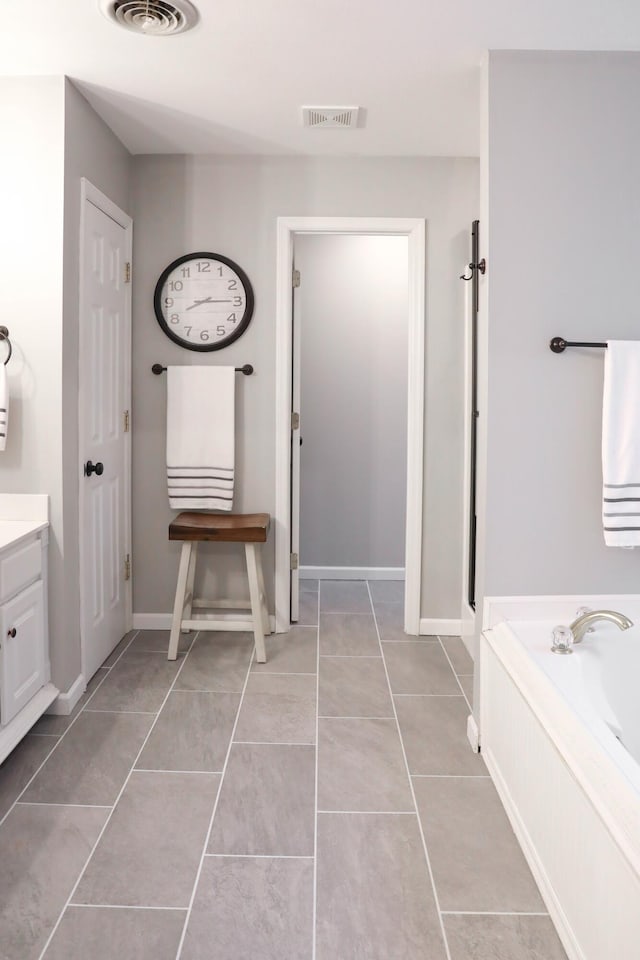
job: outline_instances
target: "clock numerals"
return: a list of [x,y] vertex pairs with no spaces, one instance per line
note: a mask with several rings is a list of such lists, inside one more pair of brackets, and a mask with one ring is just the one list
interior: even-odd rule
[[166,334],[177,343],[192,350],[217,350],[236,340],[246,329],[252,317],[254,301],[250,282],[240,267],[226,258],[216,254],[200,253],[178,258],[164,270],[156,285],[154,304],[157,319]]

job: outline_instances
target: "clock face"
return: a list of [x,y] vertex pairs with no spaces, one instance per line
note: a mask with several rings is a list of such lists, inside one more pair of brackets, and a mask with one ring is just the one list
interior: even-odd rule
[[218,254],[201,252],[186,255],[177,259],[164,270],[156,284],[154,306],[157,319],[164,332],[175,342],[191,350],[212,351],[226,346],[238,338],[247,328],[253,312],[254,299],[250,282],[243,270],[231,260]]

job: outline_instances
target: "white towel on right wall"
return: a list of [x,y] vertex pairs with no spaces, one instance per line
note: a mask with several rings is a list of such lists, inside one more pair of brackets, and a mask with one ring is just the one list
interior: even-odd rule
[[605,543],[610,546],[633,547],[640,545],[640,341],[609,341],[606,349],[604,375],[602,445],[603,485],[603,522]]

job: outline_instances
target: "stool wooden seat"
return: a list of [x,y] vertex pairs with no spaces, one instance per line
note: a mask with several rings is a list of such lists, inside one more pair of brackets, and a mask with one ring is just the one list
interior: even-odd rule
[[[180,560],[168,654],[168,660],[176,660],[181,630],[228,631],[253,631],[257,662],[266,663],[264,637],[271,633],[265,593],[260,544],[266,542],[270,524],[270,515],[265,513],[253,514],[212,514],[203,512],[187,511],[179,514],[169,525],[169,540],[179,540],[183,542]],[[250,597],[248,601],[194,599],[193,594],[198,542],[244,542]],[[242,611],[235,616],[206,613],[194,614],[193,610],[213,610]]]

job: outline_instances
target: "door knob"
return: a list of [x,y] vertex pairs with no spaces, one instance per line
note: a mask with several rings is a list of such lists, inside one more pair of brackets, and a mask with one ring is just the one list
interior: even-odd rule
[[7,635],[12,638],[16,638],[15,637],[17,633],[15,626],[7,631]]
[[85,476],[90,476],[94,473],[98,476],[102,475],[104,470],[104,466],[102,462],[98,462],[94,465],[91,460],[88,460],[84,467],[84,472]]

